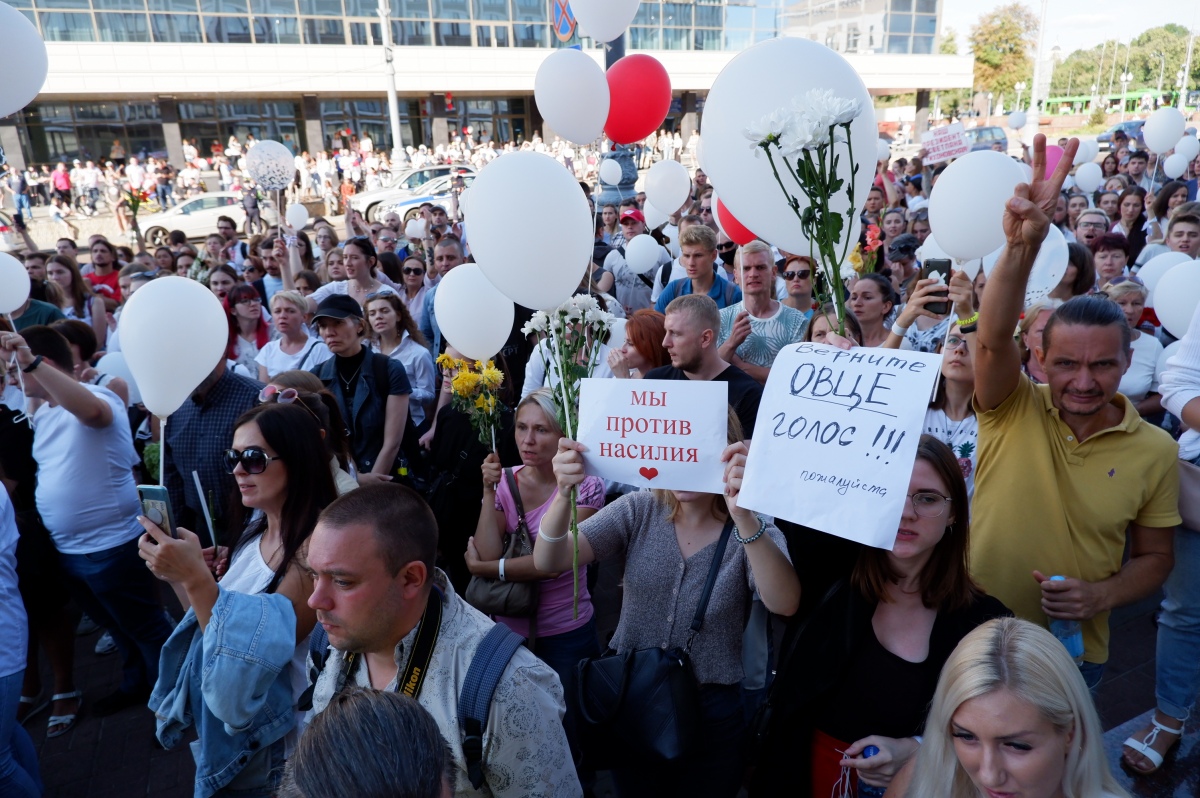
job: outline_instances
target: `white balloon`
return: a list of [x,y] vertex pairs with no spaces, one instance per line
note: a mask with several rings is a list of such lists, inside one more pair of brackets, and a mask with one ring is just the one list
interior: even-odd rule
[[[470,242],[472,253],[484,274],[504,295],[523,306],[537,310],[553,309],[570,297],[579,284],[591,260],[594,237],[593,218],[586,199],[573,175],[552,158],[536,152],[515,152],[494,160],[480,171],[471,187],[471,210]],[[527,228],[529,212],[538,208],[538,235],[518,247],[513,247],[513,231]]]
[[1186,333],[1200,301],[1200,264],[1193,262],[1187,262],[1175,266],[1160,278],[1154,290],[1154,306],[1155,314],[1168,333],[1181,339]]
[[656,205],[649,201],[647,201],[643,209],[643,213],[645,217],[647,229],[653,230],[666,223],[669,219],[669,214],[660,210]]
[[1168,106],[1159,109],[1151,114],[1146,120],[1142,129],[1142,137],[1149,149],[1153,152],[1159,154],[1165,153],[1175,147],[1185,130],[1185,120],[1182,114],[1177,108]]
[[1032,167],[1030,165],[1023,162],[1017,162],[1017,166],[1021,171],[1023,178],[1023,182],[1032,183],[1033,175]]
[[1068,245],[1062,233],[1056,225],[1050,224],[1046,236],[1043,240],[1027,281],[1024,306],[1029,307],[1049,295],[1060,283],[1069,265]]
[[1027,120],[1025,112],[1021,111],[1015,111],[1009,115],[1007,122],[1009,128],[1015,130],[1019,130],[1025,127]]
[[285,216],[288,225],[298,231],[303,229],[307,226],[309,219],[309,215],[305,206],[297,201],[288,206]]
[[483,361],[493,358],[504,346],[511,332],[515,315],[514,303],[505,296],[484,276],[478,264],[463,264],[454,268],[440,280],[434,298],[434,310],[440,330],[448,343],[469,359]]
[[33,101],[42,89],[48,70],[48,57],[45,43],[37,29],[24,14],[7,4],[0,3],[0,52],[4,52],[5,62],[16,67],[6,70],[5,78],[0,83],[0,118],[17,112]]
[[618,185],[621,181],[623,171],[620,163],[614,159],[603,159],[598,170],[600,180],[604,183],[610,185]]
[[609,338],[606,345],[611,349],[617,349],[624,345],[626,341],[626,327],[627,319],[614,319],[610,322],[609,333]]
[[570,5],[578,22],[581,35],[603,43],[611,42],[621,36],[629,26],[637,12],[641,0],[572,0]]
[[458,209],[461,216],[465,217],[467,213],[468,197],[470,191],[470,187],[464,188],[458,198]]
[[1183,175],[1187,168],[1189,161],[1190,160],[1180,153],[1176,152],[1164,159],[1162,165],[1162,171],[1166,177],[1173,180]]
[[264,190],[273,191],[286,189],[295,177],[295,157],[283,144],[272,140],[263,140],[248,150],[245,156],[247,171],[256,184]]
[[699,169],[707,173],[707,169],[705,165],[704,148],[703,138],[698,136],[698,142],[695,152],[696,162]]
[[960,261],[982,257],[1004,244],[1003,216],[1005,205],[1012,196],[1015,186],[1025,178],[1016,162],[1003,153],[991,151],[976,151],[968,154],[950,164],[939,178],[932,191],[929,204],[929,223],[943,249]]
[[537,107],[548,125],[563,138],[580,145],[589,143],[601,136],[610,109],[610,92],[603,68],[582,50],[568,49],[556,50],[542,62],[536,73],[534,89]]
[[1074,176],[1075,185],[1084,193],[1091,193],[1100,187],[1103,181],[1103,173],[1100,164],[1090,161],[1079,166],[1076,170]]
[[29,297],[31,286],[31,280],[23,264],[9,253],[0,253],[0,313],[9,313],[21,307]]
[[1177,252],[1165,252],[1148,260],[1136,273],[1137,278],[1142,282],[1148,291],[1147,307],[1154,307],[1155,289],[1162,276],[1178,265],[1192,260],[1188,254]]
[[424,239],[427,227],[427,222],[422,218],[418,217],[412,219],[406,224],[405,231],[405,237],[411,239]]
[[647,234],[637,235],[625,244],[625,261],[628,267],[637,274],[646,274],[657,266],[662,252],[662,247],[654,238]]
[[1175,146],[1175,154],[1180,155],[1187,161],[1194,160],[1200,153],[1200,140],[1193,135],[1184,135]]
[[[143,404],[156,416],[165,417],[176,411],[225,356],[229,332],[226,313],[217,297],[199,282],[179,277],[165,277],[146,283],[125,303],[119,322],[119,336],[126,363],[140,390]],[[188,319],[188,334],[183,336],[168,335],[167,331],[177,328],[180,318]]]
[[136,382],[122,352],[111,352],[103,356],[96,364],[96,369],[98,373],[114,375],[126,381],[129,389],[129,397],[128,406],[133,406],[142,402],[141,394]]
[[922,263],[927,260],[931,259],[947,259],[952,257],[938,244],[935,236],[930,234],[916,251],[917,259]]
[[677,161],[666,159],[653,165],[646,174],[644,188],[647,200],[660,208],[678,209],[688,200],[691,190],[691,180],[686,167]]
[[[843,56],[822,44],[794,36],[767,40],[737,54],[715,79],[706,102],[701,132],[705,145],[705,161],[710,182],[719,187],[722,199],[731,214],[765,240],[788,252],[807,253],[810,245],[765,156],[756,157],[742,131],[767,115],[789,107],[812,89],[831,90],[836,96],[858,102],[862,112],[851,124],[851,141],[859,171],[853,182],[856,206],[862,207],[875,175],[874,162],[879,150],[872,100],[861,78]],[[846,187],[832,197],[831,210],[843,214],[851,208]],[[841,161],[841,174],[848,179],[852,167],[845,143],[834,148]],[[804,194],[789,175],[783,183],[799,201],[801,212],[808,204]],[[842,241],[849,240],[852,230],[843,230]]]
[[1081,165],[1095,160],[1099,153],[1099,143],[1094,139],[1088,139],[1080,142],[1074,161],[1074,165]]
[[881,161],[890,160],[891,156],[891,144],[887,141],[879,138],[877,146],[877,161]]
[[1168,366],[1168,361],[1177,351],[1181,347],[1182,341],[1174,341],[1163,349],[1158,358],[1155,371],[1157,382],[1161,383],[1163,375],[1167,370]]

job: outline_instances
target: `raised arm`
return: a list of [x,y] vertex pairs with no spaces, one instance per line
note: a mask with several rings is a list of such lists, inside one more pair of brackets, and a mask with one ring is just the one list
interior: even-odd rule
[[976,403],[984,411],[999,407],[1017,386],[1020,376],[1020,355],[1013,335],[1024,307],[1024,298],[1029,275],[1050,222],[1050,218],[1078,147],[1078,139],[1071,139],[1053,175],[1044,177],[1046,159],[1044,134],[1035,136],[1033,175],[1032,184],[1019,183],[1005,208],[1004,226],[1007,242],[990,276],[981,306],[974,356]]
[[[586,476],[581,453],[585,447],[581,444],[567,438],[561,438],[559,444],[559,450],[553,462],[557,486],[552,502],[541,520],[533,555],[534,563],[540,572],[562,572],[572,568],[572,546],[568,532],[570,521],[570,491],[582,483]],[[581,533],[578,537],[578,564],[582,567],[594,561],[595,556],[587,537]]]

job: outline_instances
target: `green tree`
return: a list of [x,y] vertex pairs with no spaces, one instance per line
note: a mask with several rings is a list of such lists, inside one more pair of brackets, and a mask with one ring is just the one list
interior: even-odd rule
[[[1051,96],[1090,96],[1092,84],[1097,85],[1097,94],[1103,96],[1109,93],[1110,79],[1114,95],[1120,91],[1119,76],[1127,67],[1133,78],[1129,86],[1129,91],[1156,93],[1161,76],[1163,95],[1169,95],[1175,88],[1176,72],[1182,68],[1186,55],[1188,32],[1183,26],[1171,24],[1149,29],[1136,36],[1129,42],[1108,41],[1090,48],[1074,51],[1055,67],[1051,83]],[[1191,86],[1200,76],[1200,63],[1194,58]]]
[[978,89],[998,93],[1013,93],[1015,84],[1022,81],[1031,83],[1034,63],[1030,52],[1034,45],[1038,28],[1038,18],[1024,5],[1015,2],[1005,6],[999,7],[981,16],[970,32],[969,40],[974,58],[974,82]]
[[958,51],[957,34],[955,29],[947,27],[943,35],[939,47],[939,53],[949,55],[957,55]]

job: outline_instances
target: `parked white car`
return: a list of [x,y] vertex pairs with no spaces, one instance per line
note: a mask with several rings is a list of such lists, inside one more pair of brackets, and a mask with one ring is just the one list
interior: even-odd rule
[[[242,234],[248,234],[245,223],[246,215],[242,205],[240,192],[209,192],[192,198],[181,200],[179,204],[165,211],[138,217],[138,222],[148,245],[157,246],[166,245],[169,232],[173,230],[182,230],[189,239],[201,239],[217,231],[217,221],[219,216],[227,216],[233,219]],[[269,226],[277,225],[278,215],[272,200],[259,199],[261,219]]]
[[360,212],[367,222],[382,221],[381,208],[396,204],[406,198],[422,192],[422,188],[431,181],[454,174],[474,174],[476,170],[472,166],[463,164],[436,164],[401,172],[386,187],[356,194],[351,197],[349,203],[352,208]]

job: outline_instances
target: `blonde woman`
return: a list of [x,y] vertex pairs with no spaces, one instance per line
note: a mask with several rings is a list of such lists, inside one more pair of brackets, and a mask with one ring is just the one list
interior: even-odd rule
[[1059,641],[1039,625],[1013,618],[1003,618],[981,625],[962,640],[944,666],[926,723],[925,736],[914,765],[899,775],[886,795],[913,798],[973,798],[980,795],[1018,794],[1025,798],[1129,798],[1111,774],[1105,755],[1102,730],[1094,705],[1079,670]]
[[280,291],[272,296],[271,305],[272,324],[278,337],[264,345],[255,356],[259,382],[267,383],[282,372],[298,369],[308,370],[331,357],[332,353],[318,337],[311,335],[305,323],[305,319],[308,309],[306,297],[295,291]]

